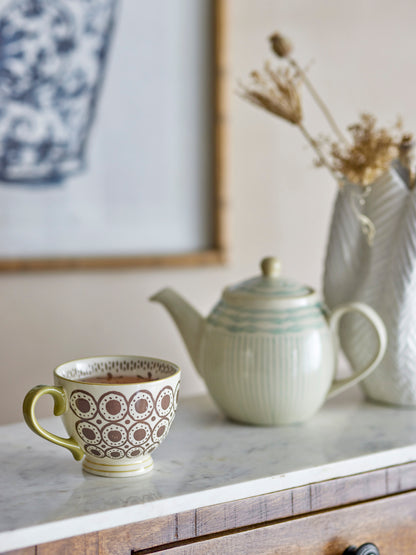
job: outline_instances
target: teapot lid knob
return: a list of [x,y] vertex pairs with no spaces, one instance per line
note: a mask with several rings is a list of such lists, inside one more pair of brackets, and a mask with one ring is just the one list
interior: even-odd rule
[[261,262],[261,269],[264,277],[271,278],[276,278],[280,276],[281,270],[281,266],[280,262],[277,258],[273,257],[265,257]]

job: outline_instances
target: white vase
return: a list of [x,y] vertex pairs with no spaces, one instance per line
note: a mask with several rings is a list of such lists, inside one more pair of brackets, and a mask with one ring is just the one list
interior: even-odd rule
[[[416,190],[409,190],[401,173],[400,166],[388,171],[374,183],[362,207],[362,213],[372,221],[375,227],[375,235],[372,247],[367,242],[355,208],[360,190],[358,186],[347,185],[339,192],[335,203],[327,248],[324,277],[324,297],[329,308],[345,302],[358,301],[366,303],[376,310],[385,323],[388,335],[388,347],[383,360],[371,376],[361,383],[366,395],[373,400],[406,406],[416,406]],[[341,346],[354,369],[358,369],[368,363],[377,348],[377,337],[372,327],[362,318],[354,314],[344,317],[340,331]]]

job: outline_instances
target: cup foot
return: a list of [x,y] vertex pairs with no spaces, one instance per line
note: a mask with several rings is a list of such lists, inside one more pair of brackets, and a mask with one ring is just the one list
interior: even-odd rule
[[130,477],[144,474],[152,470],[153,466],[153,461],[151,456],[147,455],[138,460],[133,463],[127,464],[113,464],[100,463],[96,460],[92,460],[87,457],[84,458],[82,465],[84,471],[91,474],[108,477]]

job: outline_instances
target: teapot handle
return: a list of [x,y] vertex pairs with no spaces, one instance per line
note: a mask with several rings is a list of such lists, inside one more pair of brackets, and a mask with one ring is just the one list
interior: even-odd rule
[[338,360],[339,342],[339,324],[341,319],[346,313],[355,311],[367,318],[374,327],[378,336],[379,344],[378,352],[368,366],[349,377],[344,379],[334,379],[327,396],[329,398],[334,396],[359,382],[370,375],[370,374],[377,366],[381,361],[385,353],[387,345],[387,333],[383,322],[376,312],[372,308],[365,304],[358,302],[351,302],[339,306],[329,315],[329,325],[332,332],[335,345],[335,355]]

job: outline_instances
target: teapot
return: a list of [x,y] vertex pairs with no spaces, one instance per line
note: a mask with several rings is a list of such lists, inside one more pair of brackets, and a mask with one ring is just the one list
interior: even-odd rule
[[[194,365],[203,379],[212,398],[225,415],[235,421],[259,425],[283,425],[306,421],[317,412],[326,399],[342,392],[367,377],[379,364],[386,350],[387,338],[383,322],[374,310],[364,303],[352,302],[341,305],[329,313],[313,289],[281,276],[280,261],[269,256],[261,261],[262,275],[225,288],[221,298],[207,318],[203,317],[181,296],[169,288],[159,291],[149,300],[161,303],[168,311],[179,329]],[[378,338],[378,348],[369,364],[343,379],[336,379],[339,322],[345,314],[353,311],[358,312],[372,323]]]

